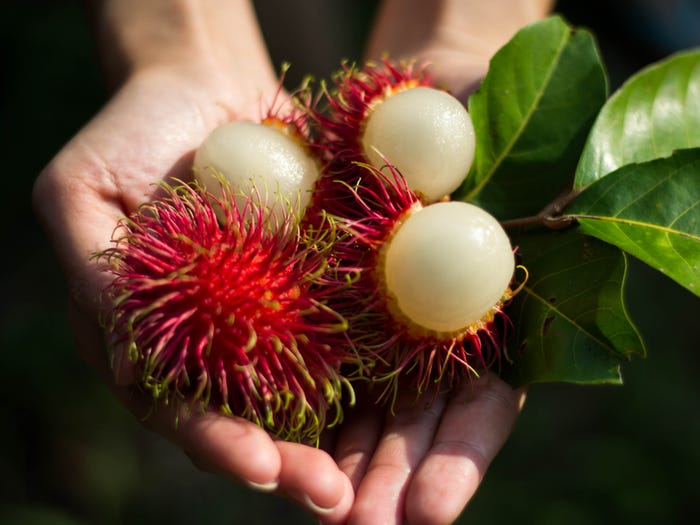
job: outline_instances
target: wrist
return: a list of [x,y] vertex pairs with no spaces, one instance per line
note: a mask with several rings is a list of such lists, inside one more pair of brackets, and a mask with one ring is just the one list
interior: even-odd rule
[[209,0],[88,0],[89,12],[91,16],[106,80],[111,87],[117,86],[130,77],[144,71],[153,70],[180,71],[215,77],[226,76],[238,82],[265,83],[274,82],[274,72],[252,7],[249,1]]
[[384,0],[371,34],[366,53],[369,58],[378,58],[384,53],[395,59],[416,59],[429,63],[436,78],[445,84],[448,89],[461,94],[470,91],[485,74],[491,57],[502,46],[522,27],[546,16],[552,8],[553,0],[491,0],[482,2],[459,0],[438,0],[434,2],[425,2],[421,0]]

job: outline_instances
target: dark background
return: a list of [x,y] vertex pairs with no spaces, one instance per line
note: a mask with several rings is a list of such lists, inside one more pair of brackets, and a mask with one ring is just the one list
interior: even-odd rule
[[[102,106],[105,98],[90,37],[78,1],[9,1],[0,8],[0,133],[2,187],[8,189],[8,200],[0,207],[2,231],[0,329],[0,523],[16,525],[191,523],[312,523],[283,499],[258,494],[196,470],[178,450],[147,432],[113,400],[89,368],[75,354],[67,327],[63,281],[47,242],[31,214],[30,196],[33,179],[56,151]],[[621,524],[700,523],[700,387],[699,300],[639,263],[633,265],[628,291],[629,309],[648,343],[649,357],[624,366],[624,387],[584,387],[569,385],[533,386],[518,427],[492,467],[464,517],[464,523]],[[557,7],[573,24],[591,27],[598,36],[613,88],[637,69],[677,49],[699,45],[698,2],[590,1],[561,1]],[[317,2],[336,19],[328,28],[340,45],[318,45],[324,35],[295,26],[298,42],[316,51],[284,56],[279,51],[295,48],[273,38],[277,33],[273,15],[299,2],[267,1],[260,17],[277,60],[291,60],[295,70],[324,76],[343,57],[357,58],[372,2]],[[321,13],[308,9],[308,21]]]

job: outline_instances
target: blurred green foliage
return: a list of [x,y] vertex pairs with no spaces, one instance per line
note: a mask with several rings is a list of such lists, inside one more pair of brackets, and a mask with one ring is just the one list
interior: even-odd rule
[[[9,198],[2,207],[5,241],[0,309],[0,474],[0,524],[45,525],[188,523],[226,524],[309,523],[313,522],[285,500],[255,493],[195,469],[177,449],[143,429],[110,395],[73,349],[66,316],[62,277],[49,246],[32,215],[29,198],[34,177],[58,149],[97,111],[105,99],[90,38],[77,1],[4,1],[0,18],[0,143]],[[664,277],[638,263],[633,266],[628,298],[631,312],[648,343],[649,357],[625,366],[623,387],[582,387],[552,384],[533,387],[517,429],[495,462],[464,516],[464,523],[618,524],[700,523],[697,475],[700,468],[700,359],[698,340],[699,301]],[[595,10],[577,10],[574,2],[562,2],[562,9],[571,8],[570,20],[600,32],[604,58],[612,56],[611,75],[617,82],[658,56],[612,32],[616,25],[594,17]]]

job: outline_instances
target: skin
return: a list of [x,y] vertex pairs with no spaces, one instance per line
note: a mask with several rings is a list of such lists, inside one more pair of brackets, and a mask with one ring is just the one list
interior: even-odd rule
[[[132,365],[117,352],[114,363],[107,361],[109,336],[98,327],[99,306],[96,300],[109,279],[89,256],[108,247],[117,221],[153,196],[155,183],[172,176],[188,179],[194,149],[215,126],[233,119],[255,119],[260,113],[261,101],[271,101],[277,92],[277,76],[271,64],[251,6],[244,1],[196,0],[109,0],[88,2],[107,83],[114,91],[108,103],[50,162],[36,180],[33,197],[35,208],[62,265],[68,282],[70,319],[78,350],[103,378],[107,386],[148,428],[179,446],[198,467],[259,490],[289,497],[325,523],[374,523],[447,524],[454,521],[474,494],[489,464],[510,434],[524,400],[524,391],[514,390],[492,374],[466,383],[450,395],[440,394],[427,409],[425,402],[414,403],[414,394],[403,390],[393,414],[361,400],[348,414],[344,425],[325,437],[321,449],[271,439],[264,431],[245,421],[208,412],[179,418],[166,408],[149,415],[152,402],[134,391]],[[434,2],[387,0],[382,6],[368,43],[367,56],[424,57],[435,63],[435,73],[456,95],[465,96],[486,71],[488,59],[519,27],[545,15],[550,3],[539,0],[440,1]]]

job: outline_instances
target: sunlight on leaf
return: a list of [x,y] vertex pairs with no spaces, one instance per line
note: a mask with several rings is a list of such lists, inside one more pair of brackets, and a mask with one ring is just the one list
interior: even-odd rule
[[678,54],[642,70],[627,81],[606,103],[594,125],[577,169],[574,186],[578,188],[584,187],[625,165],[667,156],[677,149],[700,147],[700,49]]
[[678,151],[673,156],[644,163],[627,165],[612,173],[588,187],[572,204],[566,212],[578,219],[582,233],[597,237],[624,250],[665,274],[695,294],[700,296],[700,148]]

